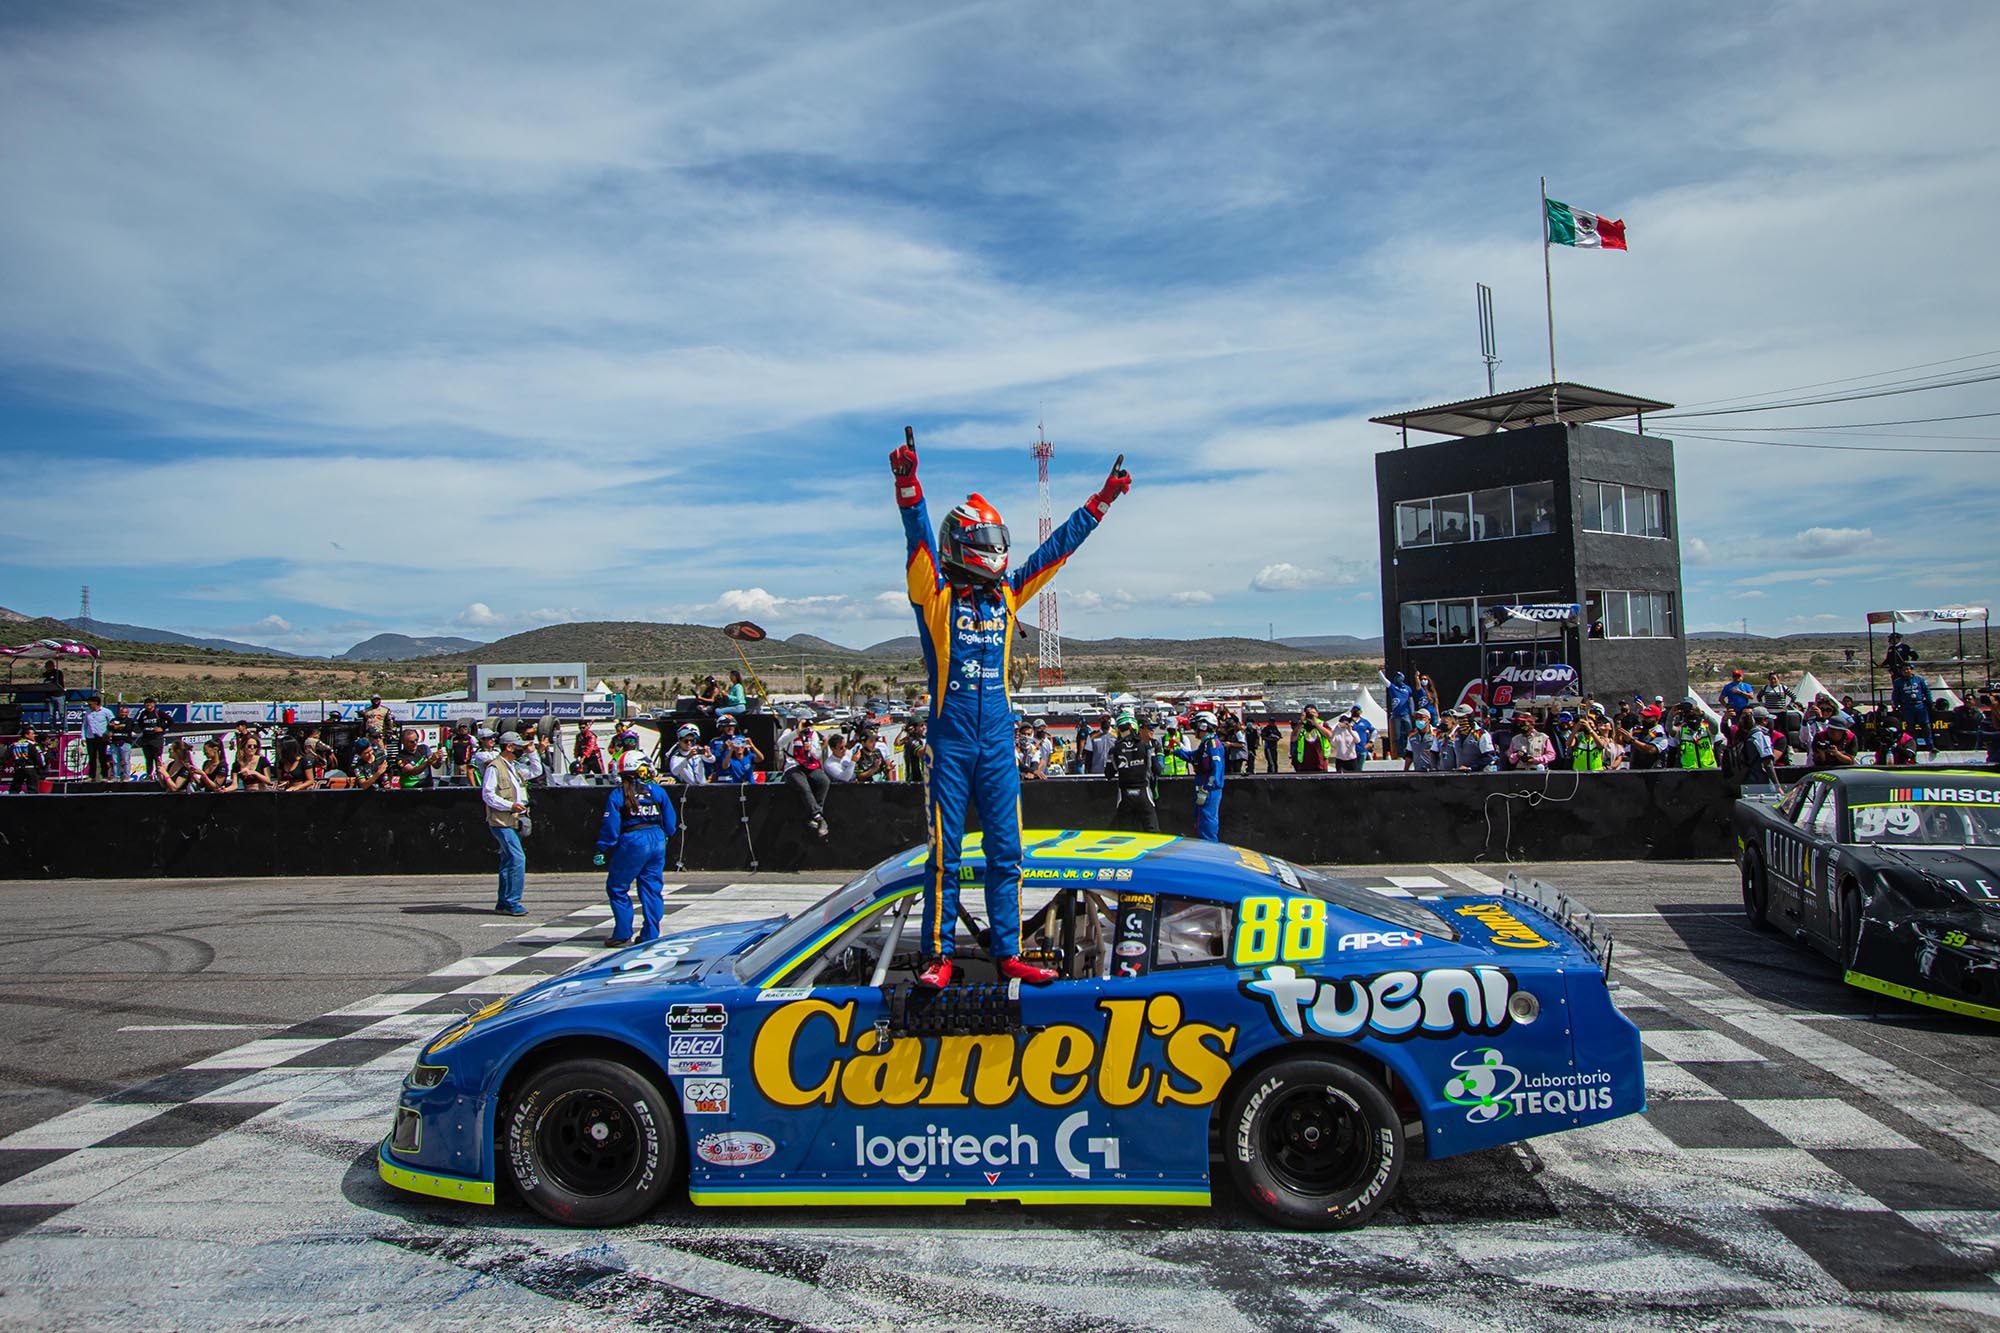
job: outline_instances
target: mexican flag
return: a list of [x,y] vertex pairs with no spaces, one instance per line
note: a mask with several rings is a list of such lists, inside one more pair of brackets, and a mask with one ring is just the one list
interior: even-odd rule
[[1610,220],[1554,200],[1545,200],[1549,242],[1580,248],[1594,248],[1626,250],[1625,223],[1621,220]]

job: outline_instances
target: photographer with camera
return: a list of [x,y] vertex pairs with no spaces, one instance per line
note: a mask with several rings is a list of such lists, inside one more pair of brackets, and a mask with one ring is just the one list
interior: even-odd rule
[[799,718],[795,728],[789,730],[780,738],[779,747],[784,757],[783,780],[797,791],[808,812],[808,823],[824,841],[830,833],[824,814],[824,803],[831,783],[824,766],[825,749],[811,715]]

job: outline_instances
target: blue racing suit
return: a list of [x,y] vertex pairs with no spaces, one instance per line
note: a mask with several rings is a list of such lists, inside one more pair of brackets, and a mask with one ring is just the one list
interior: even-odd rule
[[1211,733],[1197,741],[1194,749],[1177,752],[1178,756],[1189,763],[1194,776],[1197,796],[1196,823],[1199,837],[1210,842],[1219,841],[1219,816],[1224,778],[1225,754],[1223,743],[1217,735]]
[[962,837],[968,801],[977,801],[985,861],[985,893],[996,959],[1019,954],[1019,882],[1022,857],[1014,716],[1007,685],[1017,610],[1034,599],[1099,523],[1087,508],[1079,508],[1020,566],[996,584],[955,585],[947,579],[937,555],[926,505],[920,500],[901,511],[908,549],[906,572],[909,599],[917,617],[931,698],[928,728],[927,857],[922,948],[927,957],[949,957],[954,953]]
[[1892,678],[1892,695],[1904,721],[1920,748],[1936,748],[1931,725],[1932,692],[1926,680],[1913,670],[1907,674]]
[[629,940],[633,938],[633,910],[628,886],[637,880],[644,927],[637,939],[643,942],[658,939],[663,912],[662,882],[667,842],[678,826],[673,808],[665,790],[655,783],[634,784],[635,799],[632,810],[624,809],[625,787],[612,790],[596,843],[598,851],[610,853],[606,889],[614,920],[613,938]]

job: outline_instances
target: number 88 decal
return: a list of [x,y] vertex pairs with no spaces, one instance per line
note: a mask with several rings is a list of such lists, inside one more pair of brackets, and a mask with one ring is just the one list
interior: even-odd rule
[[1243,898],[1235,939],[1234,964],[1239,967],[1257,966],[1278,961],[1310,961],[1322,958],[1325,951],[1325,905],[1320,899],[1309,897],[1280,898],[1272,896]]

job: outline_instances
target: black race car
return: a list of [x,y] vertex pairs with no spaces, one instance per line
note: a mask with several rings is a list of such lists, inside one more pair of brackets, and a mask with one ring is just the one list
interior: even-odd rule
[[1753,925],[1787,931],[1838,962],[1849,985],[1962,1014],[2000,1021],[2000,774],[1982,771],[1861,768],[1815,772],[1777,798],[1753,795],[1736,802],[1734,820],[1745,910]]

